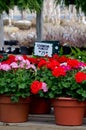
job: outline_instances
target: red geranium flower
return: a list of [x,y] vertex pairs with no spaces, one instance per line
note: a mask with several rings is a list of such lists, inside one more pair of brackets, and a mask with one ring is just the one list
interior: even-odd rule
[[7,60],[3,61],[2,64],[12,64],[10,63],[15,62],[15,56],[13,55],[9,55]]
[[86,74],[83,72],[77,72],[75,76],[75,79],[77,83],[82,83],[85,79],[86,81]]
[[52,58],[55,59],[57,59],[58,61],[59,55],[58,54],[54,54]]
[[66,56],[63,56],[59,57],[58,61],[61,63],[67,62],[69,58],[66,57]]
[[80,64],[78,60],[74,59],[69,59],[67,62],[68,65],[72,68],[78,68]]
[[47,68],[51,70],[53,70],[55,68],[60,66],[60,63],[56,60],[54,59],[50,61],[47,63]]
[[9,55],[8,60],[7,61],[11,63],[16,61],[15,58],[15,56],[13,55]]
[[46,65],[46,61],[47,60],[43,59],[38,63],[38,67],[40,68]]
[[4,56],[0,55],[0,59],[4,58],[2,57]]
[[36,80],[31,84],[31,91],[33,94],[37,94],[42,88],[42,82],[40,82]]
[[66,72],[64,68],[62,67],[57,67],[59,68],[55,68],[52,72],[53,76],[57,77],[61,76],[65,76],[66,74]]
[[28,57],[27,55],[23,55],[23,57],[25,60],[29,58]]
[[28,59],[31,63],[35,64],[38,64],[38,58],[28,57],[28,58],[27,61]]

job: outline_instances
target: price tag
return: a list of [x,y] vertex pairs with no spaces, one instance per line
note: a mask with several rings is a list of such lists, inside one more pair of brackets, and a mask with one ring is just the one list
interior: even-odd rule
[[35,42],[34,51],[34,55],[41,56],[49,55],[47,56],[52,57],[52,52],[53,54],[52,49],[53,45],[48,43]]

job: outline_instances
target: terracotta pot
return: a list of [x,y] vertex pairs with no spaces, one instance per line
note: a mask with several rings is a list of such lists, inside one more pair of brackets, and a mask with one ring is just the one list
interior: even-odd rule
[[30,109],[30,113],[33,114],[49,114],[51,110],[51,104],[50,99],[47,99],[39,97],[32,96],[31,98]]
[[56,124],[60,125],[73,126],[77,126],[82,125],[83,121],[85,106],[85,102],[80,102],[75,99],[69,98],[60,98],[53,100],[54,111]]
[[10,97],[11,96],[1,96],[0,94],[0,103],[1,109],[0,107],[1,121],[4,122],[13,123],[24,122],[28,120],[29,108],[30,98],[26,99],[20,98],[18,103],[12,103]]
[[84,118],[86,118],[86,100],[85,103],[85,107]]
[[86,107],[85,109],[84,118],[86,118]]
[[1,121],[1,103],[0,105],[0,123]]

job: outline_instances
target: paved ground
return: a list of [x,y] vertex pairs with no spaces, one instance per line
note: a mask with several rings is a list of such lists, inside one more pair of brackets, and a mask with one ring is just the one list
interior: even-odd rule
[[86,130],[86,118],[84,118],[83,123],[83,125],[81,126],[60,126],[55,124],[55,120],[53,115],[30,115],[28,121],[23,123],[6,123],[0,122],[0,130]]

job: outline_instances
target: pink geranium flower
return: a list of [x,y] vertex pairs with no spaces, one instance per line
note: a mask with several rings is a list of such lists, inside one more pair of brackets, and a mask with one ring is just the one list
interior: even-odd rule
[[43,82],[42,83],[42,88],[44,92],[47,92],[48,91],[47,84]]
[[16,56],[15,59],[17,61],[21,61],[25,59],[20,55],[18,56]]
[[0,66],[1,70],[7,71],[11,70],[11,68],[9,64],[3,64]]
[[18,65],[16,62],[14,62],[10,64],[11,67],[15,69],[20,67]]
[[31,67],[35,72],[36,70],[36,69],[35,65],[31,64],[27,66],[26,65],[26,69],[30,69]]

